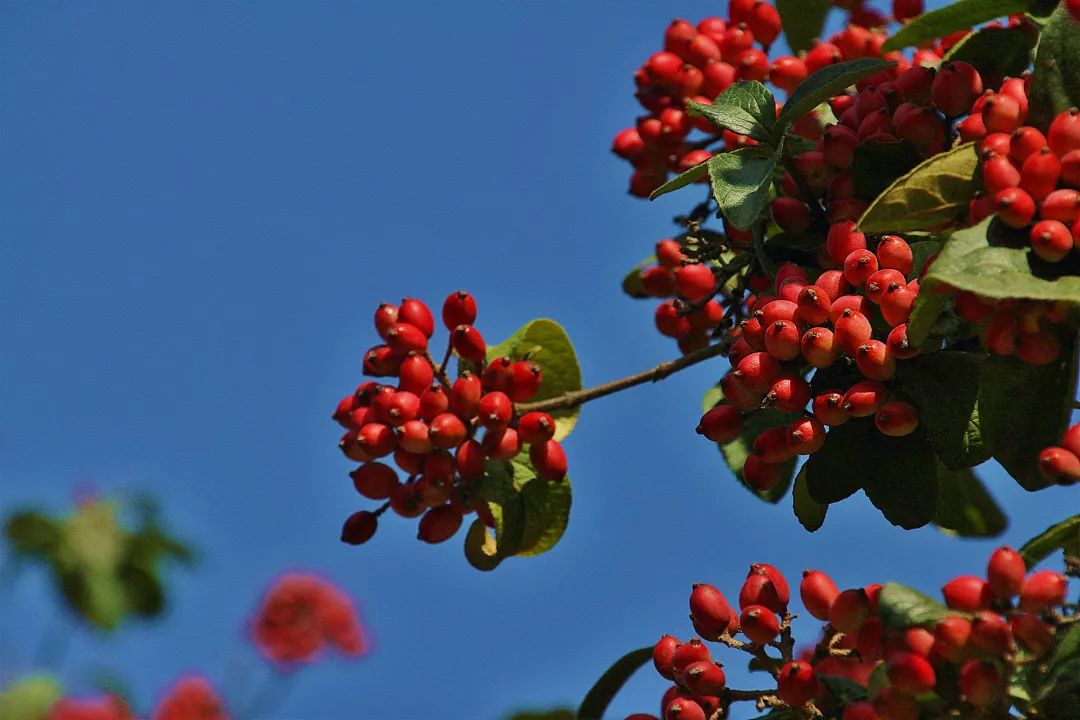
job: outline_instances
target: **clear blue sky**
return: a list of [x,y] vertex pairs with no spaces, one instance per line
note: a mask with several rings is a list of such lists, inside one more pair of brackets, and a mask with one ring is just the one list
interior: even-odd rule
[[[570,529],[555,551],[481,574],[465,564],[459,538],[435,548],[414,541],[415,523],[390,519],[366,548],[348,548],[336,540],[341,520],[359,506],[328,415],[337,399],[358,381],[362,352],[374,342],[369,318],[377,302],[414,294],[434,301],[465,287],[480,300],[480,329],[494,341],[532,317],[548,315],[566,324],[591,385],[671,358],[675,348],[652,330],[652,304],[622,297],[618,281],[666,233],[684,195],[650,205],[623,195],[628,168],[607,154],[610,137],[636,114],[630,72],[654,49],[674,12],[695,20],[719,9],[720,3],[66,3],[8,3],[0,27],[4,80],[0,212],[3,220],[3,511],[32,502],[60,510],[88,479],[106,490],[144,488],[161,499],[174,530],[198,542],[204,562],[171,575],[172,607],[166,619],[105,640],[79,632],[60,674],[73,690],[89,690],[94,667],[108,666],[127,678],[143,708],[177,674],[197,667],[219,684],[230,661],[252,657],[239,631],[262,588],[282,569],[311,568],[328,573],[359,599],[378,646],[369,658],[354,664],[328,663],[306,672],[276,718],[297,720],[490,718],[514,707],[575,703],[612,659],[667,632],[690,635],[686,604],[690,583],[709,580],[734,596],[750,561],[773,561],[794,578],[805,567],[828,569],[843,586],[893,579],[933,590],[955,571],[980,571],[994,543],[951,540],[930,528],[908,533],[890,527],[861,496],[833,508],[824,529],[810,536],[797,525],[788,502],[768,508],[737,487],[714,449],[692,433],[702,391],[724,371],[721,361],[586,407],[567,446],[576,493]],[[23,671],[56,606],[42,575],[30,573],[0,596],[0,666],[6,679]],[[1077,505],[1075,489],[1026,494],[997,470],[983,474],[1013,519],[1005,540],[1017,544]],[[643,671],[616,702],[617,712],[654,711],[664,683]],[[732,682],[746,686],[742,660],[730,658]]]

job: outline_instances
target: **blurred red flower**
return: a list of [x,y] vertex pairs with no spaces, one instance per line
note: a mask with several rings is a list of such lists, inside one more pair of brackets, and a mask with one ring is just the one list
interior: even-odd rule
[[182,678],[175,683],[168,693],[159,703],[152,716],[152,720],[229,720],[229,716],[225,711],[222,702],[208,681],[202,677],[191,676]]
[[304,574],[285,574],[267,592],[253,623],[254,642],[268,659],[281,663],[309,662],[315,660],[329,643],[345,655],[358,656],[366,652],[367,643],[353,603],[345,593],[331,583],[315,576]]

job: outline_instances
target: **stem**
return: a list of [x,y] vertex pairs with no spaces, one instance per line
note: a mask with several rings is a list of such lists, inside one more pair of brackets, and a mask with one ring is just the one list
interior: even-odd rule
[[425,351],[424,356],[428,361],[434,372],[436,377],[440,383],[447,391],[451,391],[451,384],[447,376],[443,367],[439,367],[435,362],[429,351]]
[[757,701],[763,698],[777,695],[775,689],[767,690],[740,690],[732,689],[727,691],[728,697],[732,702],[743,701]]
[[676,372],[724,353],[729,349],[727,342],[721,342],[693,352],[674,360],[663,362],[651,369],[590,388],[570,392],[548,399],[526,403],[516,404],[516,410],[519,415],[527,412],[572,409],[592,400],[648,382],[657,382]]
[[718,641],[734,649],[740,650],[749,654],[756,658],[764,665],[766,670],[775,678],[779,676],[780,672],[780,661],[769,656],[763,646],[743,642],[732,638],[729,634],[725,633],[718,638]]
[[452,343],[448,337],[447,347],[442,360],[438,368],[438,373],[445,376],[447,366],[452,354],[453,348]]

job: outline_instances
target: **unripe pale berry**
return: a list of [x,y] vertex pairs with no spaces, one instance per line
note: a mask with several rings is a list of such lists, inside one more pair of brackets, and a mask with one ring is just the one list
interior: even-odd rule
[[796,660],[787,663],[783,666],[777,679],[777,694],[783,702],[792,707],[802,707],[812,700],[817,693],[819,682],[813,667],[808,663]]
[[901,401],[891,401],[882,406],[875,415],[875,425],[879,431],[888,436],[895,437],[901,437],[911,434],[918,427],[918,417],[915,408],[908,403]]
[[720,405],[704,413],[696,429],[697,432],[713,442],[722,443],[731,442],[741,435],[743,427],[742,417],[738,409],[731,405]]
[[1020,593],[1020,608],[1029,612],[1045,611],[1064,603],[1068,588],[1067,578],[1059,572],[1048,570],[1041,570],[1033,573],[1026,578]]
[[954,609],[972,612],[988,608],[991,600],[989,584],[981,578],[971,575],[963,575],[948,581],[942,588],[942,594],[948,607]]
[[418,528],[418,539],[433,544],[444,542],[454,535],[460,527],[463,519],[461,513],[451,505],[447,504],[432,508],[421,518]]
[[780,622],[777,614],[768,608],[758,605],[751,605],[743,609],[740,619],[740,631],[754,643],[764,645],[774,640],[780,631]]

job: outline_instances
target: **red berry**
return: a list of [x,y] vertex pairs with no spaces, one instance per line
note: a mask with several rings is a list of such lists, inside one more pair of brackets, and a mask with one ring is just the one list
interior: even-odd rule
[[758,605],[751,605],[743,609],[740,620],[740,630],[755,644],[764,645],[774,640],[780,631],[780,622],[777,614],[768,608]]
[[738,619],[724,595],[716,588],[709,584],[698,583],[693,586],[689,599],[691,618],[695,626],[705,631],[705,635],[718,636],[726,632],[734,632],[738,627]]
[[691,302],[698,302],[703,300],[714,292],[716,288],[716,280],[711,267],[703,263],[694,263],[678,267],[675,271],[676,290],[679,295]]
[[433,445],[438,448],[447,449],[456,447],[463,442],[467,434],[467,428],[460,418],[455,413],[444,413],[431,420],[429,431],[429,437]]
[[675,650],[680,645],[680,641],[672,635],[663,635],[653,648],[653,664],[658,673],[663,677],[669,680],[674,680],[675,676],[673,664]]
[[1080,150],[1072,150],[1061,157],[1062,167],[1061,175],[1062,181],[1065,185],[1071,188],[1080,188]]
[[834,628],[846,634],[857,634],[870,615],[871,610],[869,597],[863,588],[844,590],[836,596],[830,606],[828,616],[828,621]]
[[744,610],[751,606],[763,606],[776,613],[782,614],[786,611],[787,603],[789,599],[785,582],[782,586],[775,582],[773,577],[763,572],[750,572],[740,591],[739,598],[739,607]]
[[1048,262],[1058,262],[1064,259],[1072,250],[1074,242],[1072,235],[1068,227],[1059,221],[1051,220],[1042,220],[1034,225],[1030,231],[1029,238],[1033,252],[1042,259]]
[[444,542],[454,535],[462,524],[462,515],[453,505],[446,504],[428,510],[421,519],[418,528],[418,539],[433,544]]
[[780,366],[776,359],[767,353],[761,352],[754,352],[741,360],[736,371],[737,376],[747,389],[758,392],[766,392],[773,381],[781,372]]
[[676,677],[680,677],[684,672],[688,666],[695,662],[710,661],[711,657],[709,649],[697,638],[692,638],[691,640],[676,647],[672,654],[672,667]]
[[[641,156],[646,150],[646,145],[635,127],[629,127],[620,131],[615,137],[612,144],[612,152],[619,157],[626,160],[633,160]],[[460,322],[453,324],[444,320],[448,330],[459,324],[471,324],[472,321]]]
[[796,325],[790,321],[778,320],[767,327],[765,334],[765,347],[769,354],[780,361],[792,360],[799,356],[800,352],[799,348],[800,334]]
[[726,676],[720,665],[709,661],[698,661],[688,665],[682,675],[682,682],[695,696],[702,697],[717,696],[724,691],[726,684]]
[[837,358],[839,353],[839,347],[835,342],[834,334],[826,328],[812,328],[804,333],[800,342],[800,350],[803,357],[810,366],[817,368],[823,368],[831,366]]
[[783,56],[773,61],[770,71],[769,79],[772,84],[790,94],[808,75],[806,63],[802,59],[792,56]]
[[720,405],[704,413],[696,429],[697,433],[714,442],[721,443],[731,442],[741,435],[743,426],[742,417],[738,409],[731,405]]
[[872,338],[872,328],[866,316],[848,308],[835,320],[834,327],[835,340],[846,353],[854,355],[859,347]]
[[1016,595],[1020,592],[1027,570],[1025,561],[1019,553],[1007,546],[1002,546],[994,551],[988,563],[987,576],[991,592],[995,597],[1005,599]]
[[892,659],[888,668],[888,675],[891,685],[900,692],[910,696],[915,696],[933,689],[936,683],[936,677],[933,667],[928,660],[914,653],[898,653]]
[[879,266],[883,269],[893,269],[905,276],[909,275],[913,268],[913,256],[911,247],[904,239],[894,235],[887,235],[882,238],[877,247],[876,252]]
[[968,661],[960,670],[960,692],[963,699],[976,707],[985,708],[996,706],[1005,698],[1006,686],[1003,676],[995,664],[989,660],[976,659]]
[[844,56],[840,49],[835,45],[831,43],[824,42],[818,44],[808,51],[804,59],[807,68],[808,74],[813,74],[824,67],[844,61]]
[[504,427],[509,424],[513,411],[512,402],[506,394],[498,391],[494,391],[485,394],[480,398],[477,409],[477,420],[480,425],[489,429],[496,429]]
[[1059,158],[1050,151],[1049,147],[1044,147],[1037,152],[1030,155],[1024,162],[1021,168],[1021,177],[1019,187],[1023,188],[1035,201],[1041,201],[1055,189],[1061,174],[1062,167]]
[[768,463],[756,454],[751,453],[745,460],[742,471],[742,477],[747,486],[758,492],[765,492],[777,486],[781,482],[784,465],[775,463]]
[[1020,596],[1020,606],[1024,611],[1033,612],[1046,611],[1064,603],[1068,588],[1067,578],[1059,572],[1048,570],[1039,570],[1027,577],[1021,589]]
[[425,422],[429,422],[439,415],[447,410],[449,406],[449,396],[441,385],[435,385],[425,391],[420,397],[420,416]]
[[1071,152],[1080,149],[1080,112],[1074,108],[1059,114],[1053,121],[1047,133],[1047,141],[1052,151],[1060,158]]
[[796,660],[787,663],[783,666],[777,679],[777,694],[783,702],[792,707],[801,707],[813,700],[818,690],[819,682],[813,667],[808,663]]
[[844,395],[844,410],[853,417],[865,417],[875,414],[885,402],[887,395],[887,388],[879,382],[865,380],[854,384]]
[[810,209],[803,201],[793,198],[778,196],[771,203],[771,212],[774,220],[781,229],[794,234],[802,234],[811,226],[812,217]]
[[789,445],[794,452],[799,455],[808,455],[817,452],[824,444],[826,437],[825,426],[816,417],[804,417],[796,420],[789,426]]
[[551,481],[559,481],[566,475],[567,467],[567,462],[565,454],[560,444],[554,440],[549,440],[544,442],[531,444],[529,454],[530,460],[537,473],[541,478]]
[[341,535],[341,541],[351,545],[360,545],[371,539],[377,530],[378,516],[374,513],[366,511],[360,511],[349,516],[343,525]]
[[971,622],[965,618],[951,615],[944,618],[936,626],[934,630],[934,645],[933,650],[935,654],[952,663],[958,663],[968,655],[967,644],[971,631]]
[[417,326],[407,323],[399,322],[392,325],[387,332],[387,344],[397,353],[404,354],[411,351],[422,352],[427,349],[427,337]]
[[1001,615],[991,611],[981,611],[976,613],[971,625],[971,633],[969,639],[971,646],[978,650],[991,655],[1002,656],[1012,648],[1012,633],[1008,623]]
[[1026,126],[1017,129],[1011,136],[1001,133],[994,136],[1004,136],[1008,138],[1008,144],[1005,150],[996,154],[1007,155],[1016,167],[1022,167],[1028,157],[1038,152],[1047,145],[1046,138],[1037,128]]
[[853,251],[866,248],[866,240],[864,234],[857,231],[855,223],[851,221],[845,221],[832,225],[828,234],[826,245],[829,257],[838,265],[842,264],[849,254]]
[[1069,428],[1065,433],[1062,439],[1062,447],[1068,450],[1074,454],[1080,453],[1080,422]]
[[[447,330],[452,331],[460,325],[471,325],[475,322],[477,315],[477,304],[474,297],[464,291],[458,291],[451,294],[445,299],[442,310],[442,320]],[[631,128],[634,134],[636,136],[637,132]]]
[[883,317],[892,327],[907,322],[917,296],[917,290],[908,285],[903,285],[899,283],[890,283],[881,299],[880,306]]
[[931,87],[931,98],[934,105],[948,117],[956,117],[967,114],[975,100],[983,91],[982,81],[977,69],[965,62],[944,62],[933,79]]
[[418,353],[411,353],[401,360],[398,373],[399,381],[398,386],[400,390],[410,392],[420,397],[431,385],[434,379],[434,371],[426,357]]
[[955,577],[942,587],[942,593],[946,603],[949,608],[971,612],[988,608],[991,600],[990,588],[988,583],[981,578],[969,575]]
[[485,359],[487,346],[482,336],[473,325],[463,324],[456,327],[451,334],[452,345],[455,352],[464,360],[479,363]]
[[452,411],[463,418],[474,418],[477,414],[480,400],[483,393],[481,378],[466,370],[452,385],[449,400],[449,406]]
[[368,423],[359,429],[356,436],[356,442],[362,452],[370,458],[377,458],[387,456],[393,451],[395,444],[395,437],[392,429],[385,424],[377,423]]
[[1052,192],[1042,201],[1039,211],[1041,219],[1058,221],[1071,226],[1080,216],[1080,191],[1069,189],[1060,189]]
[[752,443],[753,453],[766,463],[775,464],[783,463],[793,458],[795,454],[789,443],[789,435],[786,427],[780,426],[766,429],[759,434]]
[[858,701],[845,706],[841,720],[880,720],[880,715],[875,711],[873,703],[866,701]]
[[871,302],[861,295],[849,294],[840,296],[835,298],[830,306],[830,320],[835,324],[847,309],[867,317],[871,314]]
[[530,444],[543,443],[553,438],[556,427],[555,420],[550,414],[540,411],[534,411],[525,414],[518,420],[517,430],[523,442]]
[[907,324],[903,323],[894,327],[887,338],[886,343],[890,353],[896,358],[902,360],[911,358],[919,354],[920,349],[912,344],[909,340],[907,332]]
[[845,279],[855,288],[863,287],[869,277],[878,272],[878,258],[874,253],[866,249],[861,249],[850,252],[843,262]]
[[1014,615],[1010,621],[1010,626],[1012,633],[1019,645],[1036,657],[1040,656],[1049,650],[1053,643],[1054,631],[1052,627],[1041,620],[1036,613],[1026,613],[1018,615]]
[[1016,187],[1020,184],[1021,177],[1020,172],[1006,156],[995,155],[984,161],[982,165],[983,180],[987,191],[995,196],[1003,190]]
[[483,476],[486,469],[486,460],[484,451],[481,445],[475,440],[470,439],[461,444],[455,452],[455,466],[459,475],[463,479],[475,479]]
[[380,337],[385,341],[392,326],[398,322],[398,318],[399,310],[397,306],[389,303],[382,303],[378,307],[375,313],[374,320],[376,330]]
[[679,338],[688,334],[692,328],[689,318],[680,314],[678,309],[673,301],[666,301],[657,307],[654,318],[657,329],[663,335],[674,338]]
[[805,570],[803,574],[803,578],[800,587],[800,596],[803,604],[811,615],[819,620],[824,621],[828,620],[830,608],[840,592],[835,584],[829,576],[822,572],[813,570]]
[[815,417],[828,426],[835,426],[842,425],[850,419],[848,412],[844,409],[845,401],[844,394],[837,391],[829,391],[818,395],[812,400],[812,411]]
[[426,508],[421,501],[419,495],[419,486],[415,483],[406,483],[397,486],[390,497],[391,507],[398,516],[409,518],[416,518],[425,512]]
[[1022,228],[1027,226],[1036,214],[1036,203],[1029,194],[1021,188],[1015,187],[1003,189],[994,196],[994,203],[999,219],[1008,226],[1014,228]]
[[421,300],[414,298],[404,298],[399,308],[397,321],[410,324],[419,329],[426,337],[430,338],[434,331],[434,318],[428,306]]
[[915,408],[908,403],[900,401],[892,401],[882,406],[875,415],[875,425],[879,431],[888,436],[895,437],[901,437],[911,434],[918,425],[918,417]]
[[542,384],[542,370],[538,364],[529,360],[520,360],[513,363],[510,369],[510,386],[507,393],[513,402],[526,402],[534,397]]
[[388,498],[399,483],[398,478],[393,469],[382,463],[369,461],[350,474],[357,492],[370,499],[381,500]]
[[698,702],[689,698],[679,697],[667,705],[664,714],[664,720],[706,720],[708,716],[705,711]]
[[1014,133],[1020,126],[1025,118],[1024,110],[1017,99],[1005,94],[998,94],[987,97],[981,111],[983,122],[988,132]]
[[521,441],[518,431],[513,428],[506,428],[496,431],[487,431],[481,441],[481,445],[485,453],[490,457],[497,460],[508,460],[516,456],[521,451]]

